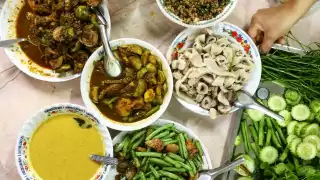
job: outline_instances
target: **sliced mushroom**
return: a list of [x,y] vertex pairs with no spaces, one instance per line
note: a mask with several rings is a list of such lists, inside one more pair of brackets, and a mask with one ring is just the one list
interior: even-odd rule
[[223,92],[224,91],[220,91],[218,94],[218,98],[217,96],[218,101],[222,103],[222,104],[227,106],[230,105],[229,101],[228,100]]
[[197,93],[195,88],[192,88],[188,90],[187,94],[190,96],[195,96]]
[[228,114],[231,110],[231,106],[219,105],[218,107],[218,111],[223,114]]
[[227,64],[228,62],[226,57],[222,55],[218,55],[216,58],[216,60],[219,66],[220,65]]
[[199,93],[196,97],[195,101],[199,103],[203,100],[204,96],[205,95],[200,94]]
[[198,81],[196,78],[192,78],[187,80],[189,81],[187,82],[189,86],[193,86],[191,87],[195,86]]
[[212,44],[216,42],[217,40],[217,38],[213,36],[209,36],[206,41],[207,44]]
[[178,69],[182,71],[183,70],[186,68],[187,64],[185,59],[183,58],[182,58],[178,59],[178,61],[179,65],[178,63]]
[[210,75],[205,75],[200,78],[203,79],[206,83],[211,84],[212,84],[214,80],[212,76]]
[[172,73],[174,78],[177,80],[178,80],[182,79],[183,75],[178,71]]
[[173,60],[171,63],[171,67],[173,70],[178,69],[179,62],[177,61],[179,60]]
[[216,99],[212,99],[211,106],[211,108],[213,108],[217,106],[217,104],[218,104]]
[[212,99],[208,96],[206,96],[201,102],[200,106],[205,109],[209,110],[211,107]]
[[215,108],[211,108],[209,112],[210,118],[212,119],[216,119],[217,117],[217,110]]
[[207,84],[203,83],[204,82],[200,82],[197,84],[197,88],[195,89],[197,89],[197,93],[200,94],[208,94],[209,89]]
[[185,84],[181,84],[180,89],[182,90],[180,91],[187,92],[188,92],[189,89],[187,85]]

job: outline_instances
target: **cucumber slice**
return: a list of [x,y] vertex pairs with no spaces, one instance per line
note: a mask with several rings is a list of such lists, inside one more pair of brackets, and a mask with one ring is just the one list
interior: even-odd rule
[[301,104],[297,104],[299,105],[294,106],[291,111],[291,114],[294,119],[299,121],[303,121],[308,119],[310,115],[310,110],[307,105]]
[[276,95],[274,95],[270,97],[268,101],[268,105],[271,110],[276,111],[280,111],[285,109],[286,107],[286,102],[284,98],[280,96]]
[[300,122],[295,126],[294,133],[295,134],[298,136],[302,135],[301,134],[301,130],[305,127],[309,125],[309,123],[305,122]]
[[320,151],[320,137],[319,137],[316,135],[308,135],[310,136],[306,136],[303,140],[303,142],[305,142],[310,143],[315,145],[318,151]]
[[298,138],[297,136],[293,134],[289,134],[287,137],[287,144],[290,144],[291,143],[293,139]]
[[260,152],[260,157],[259,155],[260,160],[267,163],[272,164],[278,159],[278,153],[277,149],[272,146],[267,146],[263,148],[262,148]]
[[253,178],[251,177],[240,177],[236,180],[253,180]]
[[244,154],[239,156],[235,159],[238,159],[242,157],[243,157],[245,161],[244,160],[244,164],[236,166],[234,170],[239,174],[242,176],[248,176],[252,174],[255,170],[255,164],[254,160],[248,155]]
[[280,115],[286,120],[283,122],[278,121],[276,122],[280,125],[278,126],[285,127],[289,124],[290,121],[291,123],[292,118],[290,112],[287,110],[283,110],[279,112],[279,116]]
[[301,138],[297,138],[293,139],[289,145],[289,148],[292,154],[296,154],[296,150],[298,145],[302,142]]
[[251,109],[248,109],[247,111],[249,116],[251,120],[255,121],[259,121],[263,119],[264,118],[264,114],[259,111]]
[[287,133],[290,134],[294,134],[294,132],[295,126],[299,123],[296,121],[293,121],[289,122],[289,123],[287,127]]
[[283,163],[280,163],[278,164],[273,168],[276,174],[281,175],[287,172],[288,170],[288,169],[287,165]]
[[298,156],[302,159],[305,160],[310,160],[316,157],[317,153],[317,149],[315,145],[310,143],[304,142],[299,144],[296,151]]
[[314,135],[318,135],[320,132],[320,128],[318,124],[317,123],[313,123],[313,124],[308,125],[304,127],[301,131],[301,135],[303,136]]

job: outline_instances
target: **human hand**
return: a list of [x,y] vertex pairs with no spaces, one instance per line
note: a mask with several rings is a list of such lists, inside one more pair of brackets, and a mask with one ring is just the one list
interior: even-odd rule
[[256,44],[260,44],[260,53],[267,53],[271,48],[274,42],[278,41],[278,43],[282,44],[286,43],[283,36],[287,34],[295,23],[305,14],[315,1],[316,0],[291,0],[286,3],[273,7],[265,9],[261,9],[257,11],[257,12],[252,18],[251,22],[249,26],[248,31],[249,36],[253,39]]

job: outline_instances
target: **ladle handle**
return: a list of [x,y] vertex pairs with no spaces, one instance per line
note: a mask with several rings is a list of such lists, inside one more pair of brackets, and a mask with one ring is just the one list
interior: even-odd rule
[[276,112],[273,111],[258,103],[259,102],[255,102],[247,106],[250,109],[258,110],[259,111],[277,120],[277,121],[284,122],[284,118],[276,113]]
[[245,160],[244,159],[243,157],[240,158],[234,161],[228,163],[220,167],[204,172],[205,173],[211,176],[217,176],[221,174],[229,171],[236,168],[238,165],[243,164]]

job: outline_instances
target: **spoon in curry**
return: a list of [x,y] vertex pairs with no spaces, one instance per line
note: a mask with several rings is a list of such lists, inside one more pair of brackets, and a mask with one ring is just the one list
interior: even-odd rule
[[106,30],[107,26],[107,23],[105,19],[99,9],[92,7],[93,10],[97,16],[100,22],[99,27],[99,29],[102,41],[105,54],[104,59],[104,67],[105,73],[109,76],[113,77],[117,77],[121,74],[122,70],[122,68],[118,60],[114,55],[112,51],[110,46],[109,41]]

